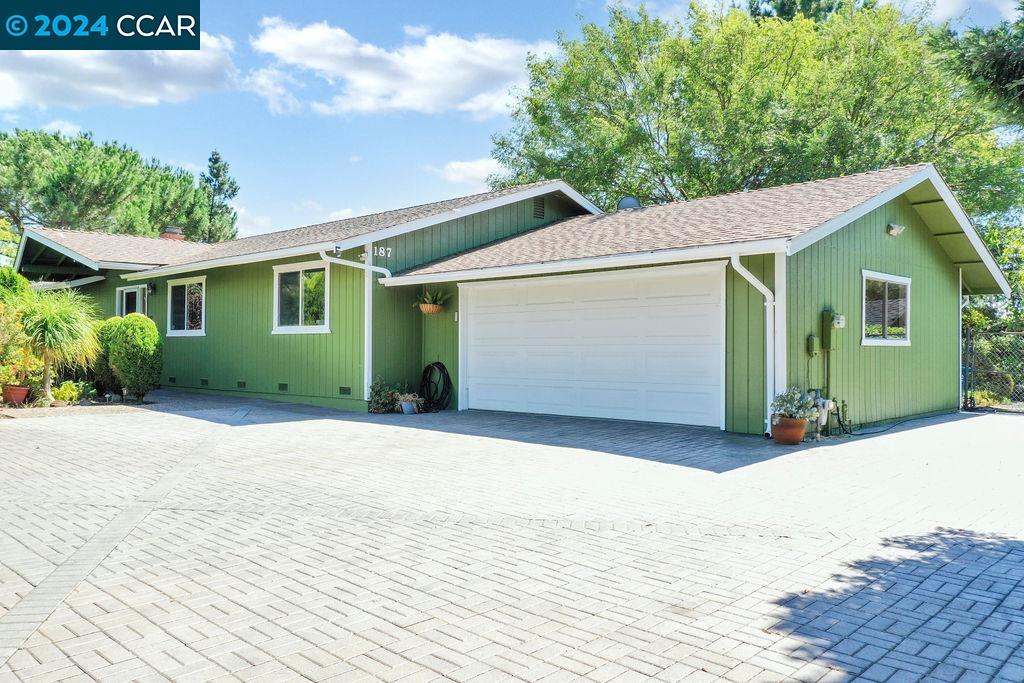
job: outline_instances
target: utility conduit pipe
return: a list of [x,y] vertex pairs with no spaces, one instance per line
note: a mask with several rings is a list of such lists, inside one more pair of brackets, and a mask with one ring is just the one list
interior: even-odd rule
[[775,385],[774,358],[775,297],[772,291],[743,265],[738,254],[733,254],[730,259],[733,269],[757,290],[761,293],[764,299],[765,311],[765,408],[764,434],[767,438],[770,434],[771,428],[771,404],[774,399],[776,391]]

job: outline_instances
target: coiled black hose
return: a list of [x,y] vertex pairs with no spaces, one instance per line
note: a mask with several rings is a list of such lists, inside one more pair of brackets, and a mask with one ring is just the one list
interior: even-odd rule
[[425,412],[434,412],[447,409],[451,401],[453,386],[449,372],[443,363],[435,362],[426,366],[423,371],[419,390],[419,396],[424,399],[421,410]]

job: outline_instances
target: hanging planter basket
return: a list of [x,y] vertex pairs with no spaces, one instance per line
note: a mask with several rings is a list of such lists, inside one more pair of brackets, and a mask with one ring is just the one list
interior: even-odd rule
[[419,308],[422,313],[426,315],[435,315],[440,313],[444,310],[444,306],[440,304],[420,303]]

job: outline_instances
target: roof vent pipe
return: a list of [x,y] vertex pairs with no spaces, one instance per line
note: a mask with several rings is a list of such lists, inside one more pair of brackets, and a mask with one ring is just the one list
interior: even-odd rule
[[621,210],[641,208],[642,204],[636,197],[630,196],[622,197],[617,204],[617,210]]
[[172,226],[165,226],[160,233],[160,237],[164,239],[179,241],[183,241],[185,239],[182,227]]

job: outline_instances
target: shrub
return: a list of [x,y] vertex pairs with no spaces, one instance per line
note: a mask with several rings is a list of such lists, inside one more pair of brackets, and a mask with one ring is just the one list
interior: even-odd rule
[[26,278],[17,273],[12,267],[0,267],[0,301],[6,301],[29,293],[30,289],[29,282]]
[[370,413],[392,413],[400,410],[398,399],[401,392],[397,386],[390,385],[378,378],[371,384],[368,409]]
[[121,394],[122,386],[110,365],[109,357],[113,333],[116,326],[123,318],[115,316],[99,322],[95,325],[97,339],[100,347],[99,353],[93,365],[93,373],[94,383],[98,392],[103,393],[109,392],[117,394]]
[[109,358],[109,364],[121,385],[140,401],[150,391],[158,387],[162,368],[162,348],[160,336],[154,322],[143,314],[133,313],[112,324]]
[[77,403],[84,396],[88,394],[89,388],[87,383],[83,382],[77,382],[68,380],[61,383],[57,388],[52,391],[53,396],[56,401],[60,401],[68,403]]

